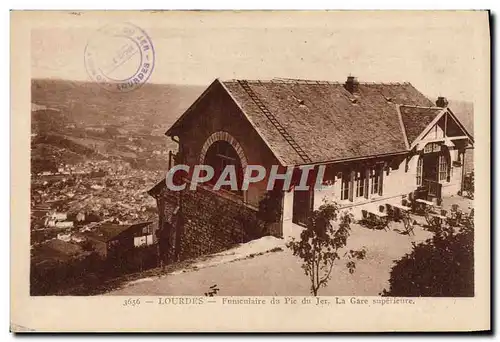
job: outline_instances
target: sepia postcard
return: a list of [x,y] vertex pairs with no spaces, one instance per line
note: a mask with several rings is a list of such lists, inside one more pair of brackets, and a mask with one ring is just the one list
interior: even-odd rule
[[309,332],[490,331],[490,13],[485,11],[11,11],[11,332]]

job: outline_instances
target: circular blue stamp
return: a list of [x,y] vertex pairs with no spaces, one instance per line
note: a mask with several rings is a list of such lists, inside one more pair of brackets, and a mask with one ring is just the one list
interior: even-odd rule
[[85,68],[90,78],[104,88],[110,91],[119,92],[128,92],[139,88],[149,79],[153,71],[155,62],[155,54],[154,47],[150,38],[144,30],[130,23],[118,23],[104,26],[95,33],[88,42],[85,48],[84,57]]

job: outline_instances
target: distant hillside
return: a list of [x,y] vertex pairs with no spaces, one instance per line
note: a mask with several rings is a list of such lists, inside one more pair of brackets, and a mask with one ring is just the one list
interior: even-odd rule
[[134,91],[125,93],[106,91],[97,84],[92,82],[44,79],[33,79],[31,86],[32,103],[60,110],[65,116],[68,121],[90,126],[95,125],[104,125],[108,124],[120,126],[127,125],[143,126],[148,129],[157,128],[165,131],[201,93],[205,87],[198,86],[167,84],[146,84],[142,87]]
[[[450,108],[471,135],[474,136],[474,110],[472,102],[461,101],[457,101],[449,100],[449,106]],[[470,172],[474,170],[474,150],[467,150],[464,161],[465,173]]]
[[462,101],[449,100],[449,107],[461,122],[471,135],[474,135],[474,110],[472,102]]
[[31,84],[32,122],[32,168],[34,172],[55,170],[59,166],[65,164],[75,164],[87,159],[109,159],[118,158],[129,162],[135,167],[146,170],[164,170],[168,162],[168,150],[177,148],[175,144],[163,134],[171,125],[195,100],[203,91],[205,87],[197,86],[166,84],[147,84],[136,90],[128,93],[110,92],[103,89],[96,83],[64,80],[34,79]]
[[31,129],[32,133],[38,133],[49,134],[54,131],[61,131],[65,126],[68,122],[69,118],[66,117],[62,111],[56,109],[46,108],[42,109],[36,108],[36,110],[32,112]]

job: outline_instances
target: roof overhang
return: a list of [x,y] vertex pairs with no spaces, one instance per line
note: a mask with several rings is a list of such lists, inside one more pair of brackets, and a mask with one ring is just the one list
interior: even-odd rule
[[425,140],[420,141],[413,147],[418,151],[420,151],[424,149],[425,145],[432,143],[440,142],[444,145],[448,147],[453,147],[456,145],[452,142],[454,141],[461,140],[468,140],[469,138],[470,137],[463,135],[465,136],[447,137],[439,139]]
[[337,164],[341,163],[354,162],[356,161],[367,160],[383,158],[394,157],[408,154],[410,150],[403,150],[405,151],[401,151],[390,153],[374,155],[370,155],[358,157],[350,158],[336,159],[332,160],[310,163],[298,164],[294,166],[300,167],[298,166],[315,165]]

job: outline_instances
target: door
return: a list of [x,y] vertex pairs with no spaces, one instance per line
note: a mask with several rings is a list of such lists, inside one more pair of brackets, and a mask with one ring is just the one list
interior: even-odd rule
[[439,153],[432,153],[424,155],[423,160],[423,185],[427,190],[427,196],[431,198],[441,198],[441,185],[439,182]]
[[424,154],[423,159],[423,179],[429,181],[434,181],[434,182],[438,181],[438,153],[430,153],[428,154]]
[[310,215],[312,211],[313,207],[313,190],[312,189],[305,191],[294,191],[293,204],[292,222],[299,225],[306,226]]

